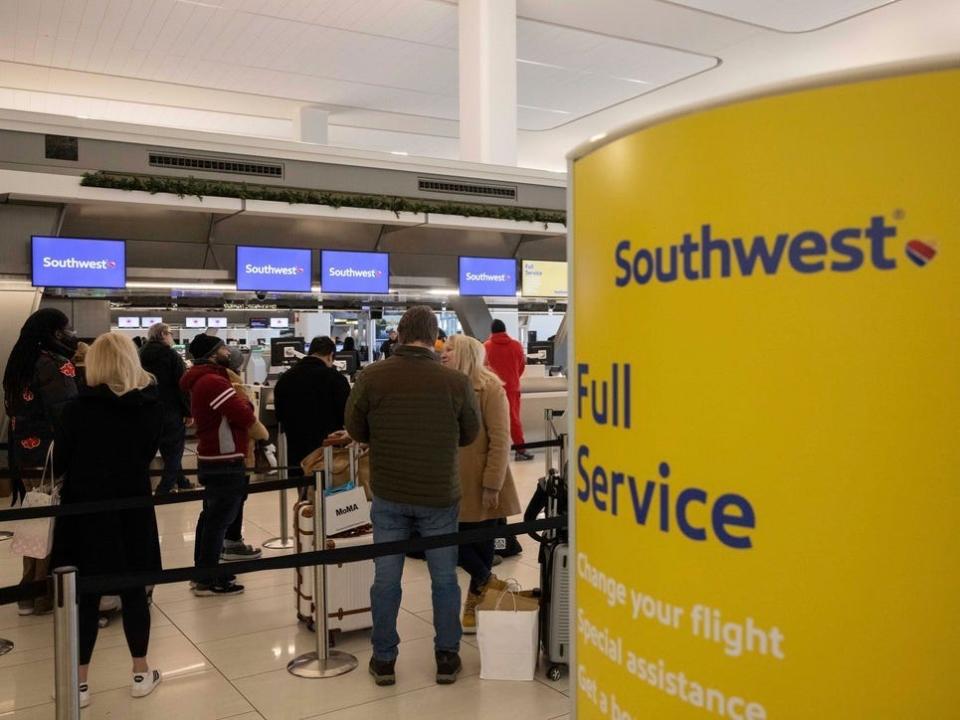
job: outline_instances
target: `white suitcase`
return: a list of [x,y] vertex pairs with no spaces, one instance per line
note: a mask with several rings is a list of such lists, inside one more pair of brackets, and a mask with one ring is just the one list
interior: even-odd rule
[[[334,631],[347,632],[372,627],[372,615],[370,605],[370,591],[374,577],[374,563],[372,559],[352,563],[327,566],[327,608],[331,647],[334,643]],[[312,630],[314,626],[313,585],[312,569],[308,567],[296,568],[297,617]],[[313,547],[313,503],[304,501],[297,504],[294,511],[296,552],[312,551]],[[326,548],[332,549],[373,543],[372,529],[367,533],[352,537],[327,538]]]

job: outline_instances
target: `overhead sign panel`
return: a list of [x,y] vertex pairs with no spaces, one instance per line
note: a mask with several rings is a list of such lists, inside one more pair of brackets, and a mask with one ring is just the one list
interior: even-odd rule
[[126,271],[125,242],[121,240],[111,240],[32,236],[32,285],[39,287],[92,288],[114,289],[126,287]]
[[522,295],[530,297],[559,297],[564,298],[568,296],[568,268],[566,262],[522,260]]
[[321,252],[321,288],[323,293],[389,294],[389,253],[332,251],[325,250]]
[[459,294],[465,296],[515,296],[517,288],[516,260],[509,258],[493,258],[460,256],[459,261]]
[[237,270],[237,291],[307,292],[311,291],[311,277],[312,255],[309,249],[274,248],[246,246],[238,246],[236,250]]

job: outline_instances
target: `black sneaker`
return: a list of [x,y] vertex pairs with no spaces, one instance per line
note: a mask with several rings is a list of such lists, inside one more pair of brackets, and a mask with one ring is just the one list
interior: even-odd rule
[[521,451],[515,453],[515,462],[530,461],[534,459],[533,455],[529,453]]
[[395,668],[395,660],[386,661],[371,657],[369,665],[369,672],[374,678],[377,686],[389,686],[394,685],[396,681]]
[[458,653],[446,651],[437,651],[435,655],[437,666],[436,682],[439,684],[453,684],[462,668],[461,660]]
[[244,592],[244,586],[231,582],[211,584],[197,583],[193,588],[193,594],[198,597],[213,596],[224,596],[240,594]]

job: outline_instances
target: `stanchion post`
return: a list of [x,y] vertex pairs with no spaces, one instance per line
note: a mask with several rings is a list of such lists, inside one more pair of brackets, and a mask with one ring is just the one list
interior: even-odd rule
[[[316,651],[300,655],[288,664],[288,671],[298,677],[313,678],[325,678],[338,676],[351,671],[359,665],[355,656],[341,651],[329,649],[328,616],[326,604],[326,565],[321,564],[314,566],[314,578],[313,599],[315,618]],[[313,511],[314,523],[314,550],[321,550],[326,548],[324,491],[327,471],[332,477],[333,469],[333,447],[326,447],[324,453],[324,467],[326,472],[318,471],[315,475],[315,498]]]
[[78,636],[78,615],[76,586],[77,568],[70,566],[57,568],[53,571],[54,597],[55,674],[56,720],[79,720],[80,712],[78,666],[79,643]]
[[[552,414],[552,410],[548,408],[544,411],[545,427],[544,438],[547,442],[553,439],[552,434],[553,429]],[[545,449],[546,467],[546,473],[548,476],[553,464],[553,447],[548,445]]]
[[[264,541],[263,547],[270,549],[292,549],[295,544],[289,532],[288,511],[287,490],[284,488],[279,491],[279,498],[280,536]],[[282,481],[288,479],[288,453],[286,436],[281,426],[278,430],[278,449],[279,477]]]

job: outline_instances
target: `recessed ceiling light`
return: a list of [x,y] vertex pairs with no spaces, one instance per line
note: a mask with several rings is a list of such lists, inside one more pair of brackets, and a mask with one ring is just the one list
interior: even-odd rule
[[546,108],[541,107],[519,104],[518,103],[517,107],[527,109],[543,112],[568,115],[572,112],[558,109]]
[[521,59],[519,58],[515,61],[520,64],[524,64],[563,70],[567,68],[560,65],[536,61]]
[[603,139],[607,136],[607,132],[602,132],[594,135],[589,138],[590,143],[591,142],[595,142]]
[[410,154],[406,151],[391,151],[390,155],[391,154],[401,156],[407,156]]
[[222,9],[222,5],[204,2],[202,2],[199,0],[176,0],[176,2],[215,9]]

